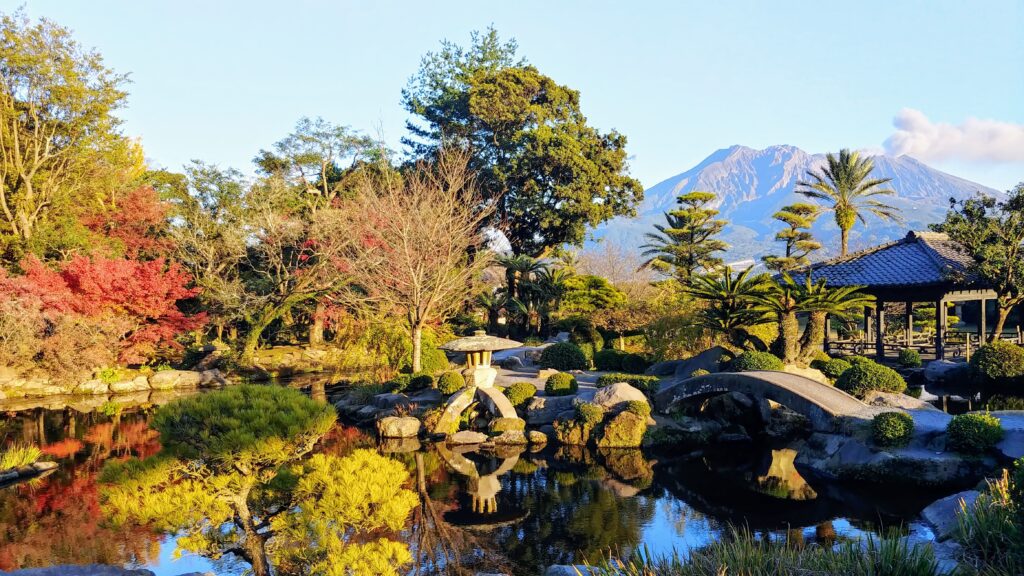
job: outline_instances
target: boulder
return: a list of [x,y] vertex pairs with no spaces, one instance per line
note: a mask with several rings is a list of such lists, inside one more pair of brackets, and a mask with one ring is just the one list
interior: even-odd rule
[[458,445],[481,444],[487,441],[487,436],[480,432],[464,430],[455,433],[448,437],[448,443]]
[[713,420],[684,417],[674,418],[656,417],[658,435],[648,435],[649,443],[655,445],[701,447],[713,443],[723,428],[721,424]]
[[935,534],[936,540],[941,541],[946,540],[953,536],[958,530],[958,515],[962,513],[962,507],[966,505],[969,510],[980,494],[977,490],[968,490],[937,500],[922,510],[921,516]]
[[558,332],[556,335],[548,339],[547,343],[555,343],[570,342],[570,334],[567,332]]
[[636,448],[640,446],[647,428],[647,423],[646,419],[636,414],[627,411],[623,411],[606,421],[597,442],[597,447],[616,448]]
[[655,363],[648,367],[645,371],[645,375],[664,376],[673,376],[678,368],[685,360],[669,360]]
[[560,414],[566,411],[572,410],[575,396],[555,396],[551,397],[543,396],[535,396],[527,403],[526,410],[526,420],[529,425],[534,426],[538,426],[548,424],[552,424]]
[[218,369],[208,369],[208,370],[199,371],[200,375],[199,387],[221,387],[228,384],[227,380]]
[[412,403],[407,395],[399,393],[382,393],[374,396],[371,400],[371,405],[381,409],[390,410],[398,406],[405,407],[409,407]]
[[419,433],[421,425],[417,418],[408,416],[402,417],[388,416],[377,421],[377,428],[379,435],[383,438],[407,438],[416,437]]
[[544,576],[589,576],[598,573],[589,566],[582,565],[552,565],[547,568],[543,575]]
[[121,381],[112,383],[108,386],[111,393],[117,393],[136,392],[149,390],[150,388],[148,380],[145,376],[139,376],[133,379]]
[[442,403],[445,398],[441,391],[435,388],[426,388],[409,395],[409,399],[414,403],[421,407],[430,406],[436,406]]
[[520,370],[524,369],[524,362],[520,357],[516,356],[509,356],[509,357],[501,361],[500,365],[503,369],[510,370]]
[[883,392],[871,390],[866,393],[864,399],[864,403],[874,406],[889,408],[896,408],[906,410],[928,410],[942,412],[930,403],[903,394]]
[[649,404],[645,394],[631,385],[621,382],[608,385],[596,391],[592,402],[601,406],[608,412],[616,413],[626,408],[626,402],[635,401],[640,401]]
[[530,444],[537,445],[543,445],[547,443],[549,439],[547,434],[538,430],[531,430],[526,433],[527,438]]
[[819,370],[813,368],[796,366],[796,365],[789,364],[784,366],[783,371],[792,374],[804,377],[822,384],[831,386],[832,384],[828,378]]
[[719,372],[719,364],[724,356],[730,353],[726,349],[720,346],[715,346],[684,361],[677,365],[673,376],[682,379],[690,378],[693,372],[700,369],[706,370],[711,373]]
[[970,369],[968,364],[964,362],[957,362],[946,360],[936,360],[928,363],[924,370],[924,377],[927,382],[958,382],[966,378]]
[[198,386],[202,380],[202,376],[199,372],[179,370],[163,370],[155,373],[149,377],[149,385],[151,389],[162,390],[181,388],[194,388]]
[[109,388],[108,384],[98,379],[92,379],[78,384],[74,390],[74,394],[105,394],[109,392]]
[[508,430],[491,439],[492,442],[497,445],[524,445],[528,444],[528,439],[522,430]]

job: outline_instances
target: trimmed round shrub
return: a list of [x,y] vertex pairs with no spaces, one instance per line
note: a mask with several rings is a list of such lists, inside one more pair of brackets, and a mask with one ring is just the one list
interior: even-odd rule
[[418,373],[411,376],[409,383],[408,390],[420,390],[433,387],[435,380],[431,374],[422,373]]
[[563,373],[558,373],[549,377],[545,384],[545,394],[548,396],[563,396],[577,393],[578,384],[575,378],[571,374]]
[[885,412],[874,417],[872,423],[872,432],[874,443],[879,446],[890,447],[903,446],[907,444],[912,436],[914,428],[913,418],[909,414],[902,412]]
[[774,371],[781,371],[784,367],[783,361],[769,352],[747,351],[742,353],[730,361],[728,365],[729,371],[736,372],[765,370]]
[[947,426],[946,437],[947,448],[964,454],[981,455],[992,449],[1003,438],[1003,431],[1000,421],[989,413],[969,413],[954,416]]
[[1019,379],[1024,380],[1024,348],[1005,341],[997,341],[980,346],[971,358],[970,365],[974,372],[986,380],[992,382],[1008,383]]
[[534,384],[527,382],[516,382],[505,388],[503,392],[513,406],[517,408],[521,407],[535,395],[537,390]]
[[[421,368],[419,373],[432,374],[437,374],[449,369],[450,366],[447,357],[443,351],[424,342],[421,352]],[[400,363],[400,369],[402,372],[411,373],[411,353],[406,353]]]
[[412,375],[408,374],[398,374],[392,378],[392,379],[385,383],[385,388],[388,392],[395,393],[400,393],[409,389],[412,378]]
[[637,400],[627,401],[624,410],[645,418],[651,415],[651,407],[648,402]]
[[549,368],[559,370],[586,370],[589,366],[589,361],[578,345],[570,342],[563,342],[554,344],[545,348],[541,354],[540,365],[544,368]]
[[636,374],[642,374],[647,368],[649,364],[645,358],[638,354],[625,354],[621,360],[621,370],[627,373]]
[[691,378],[695,378],[697,377],[711,374],[711,372],[705,369],[702,368],[694,370],[689,377]]
[[852,365],[858,365],[863,364],[876,363],[874,361],[866,357],[858,355],[851,355],[842,358]]
[[813,357],[812,364],[816,361],[820,361],[822,362],[830,360],[831,358],[827,353],[822,350],[818,350],[813,353]]
[[605,411],[603,407],[595,403],[585,402],[576,406],[576,419],[578,423],[584,426],[593,426],[599,423],[603,420]]
[[900,350],[897,361],[902,366],[908,368],[913,368],[920,367],[922,364],[920,353],[914,349],[905,348]]
[[902,393],[906,388],[906,382],[900,374],[891,368],[869,361],[870,362],[857,364],[842,373],[836,381],[835,387],[861,399],[870,391],[877,391],[893,393]]
[[839,378],[844,372],[852,367],[851,363],[839,358],[834,358],[822,363],[816,368],[820,371],[827,377],[832,380]]
[[454,394],[466,386],[465,377],[460,372],[454,371],[450,371],[448,372],[444,372],[437,380],[437,387],[443,394],[448,395]]
[[623,361],[625,354],[618,350],[608,349],[598,351],[594,355],[593,362],[596,370],[603,371],[618,371],[623,369]]

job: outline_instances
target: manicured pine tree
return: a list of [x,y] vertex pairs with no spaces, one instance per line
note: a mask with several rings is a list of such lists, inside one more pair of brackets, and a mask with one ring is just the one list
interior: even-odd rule
[[728,222],[717,218],[719,211],[710,207],[717,197],[713,192],[694,191],[678,196],[677,201],[680,207],[665,214],[667,225],[654,225],[658,232],[644,234],[649,242],[643,245],[643,255],[648,258],[641,267],[650,267],[675,276],[683,285],[688,284],[692,276],[700,270],[709,271],[722,267],[724,261],[716,254],[729,248],[728,244],[716,238]]
[[787,271],[807,265],[810,261],[809,256],[815,251],[821,248],[821,243],[815,240],[811,231],[811,227],[821,212],[817,206],[806,203],[796,203],[784,207],[772,216],[788,226],[775,235],[775,240],[784,243],[785,248],[783,256],[770,255],[763,258],[765,265],[775,271]]

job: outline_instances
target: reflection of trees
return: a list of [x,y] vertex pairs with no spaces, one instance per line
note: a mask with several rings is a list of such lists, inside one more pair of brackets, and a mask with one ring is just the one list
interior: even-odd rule
[[179,533],[178,547],[216,559],[230,554],[246,560],[255,576],[269,576],[274,565],[281,574],[395,574],[410,558],[407,546],[386,537],[403,526],[418,498],[403,486],[409,477],[404,465],[369,450],[356,450],[343,457],[320,453],[304,458],[335,424],[334,408],[312,400],[295,390],[274,386],[240,386],[178,400],[158,409],[152,424],[159,432],[164,449],[156,456],[142,460],[108,461],[103,480],[109,483],[104,493],[105,511],[115,525],[150,525],[163,531]]
[[[596,559],[611,550],[631,550],[640,544],[642,527],[652,519],[656,510],[655,499],[642,495],[620,497],[607,481],[632,482],[594,463],[592,454],[581,452],[573,454],[562,454],[582,463],[577,465],[567,464],[565,460],[548,462],[552,466],[527,475],[509,474],[504,492],[508,497],[517,499],[519,505],[532,511],[531,515],[518,527],[501,529],[495,532],[496,544],[511,558],[516,558],[519,569],[526,573],[540,573],[546,565],[578,562],[584,558]],[[640,471],[632,455],[621,453],[616,455],[624,470]],[[646,474],[640,473],[635,477],[643,485]]]

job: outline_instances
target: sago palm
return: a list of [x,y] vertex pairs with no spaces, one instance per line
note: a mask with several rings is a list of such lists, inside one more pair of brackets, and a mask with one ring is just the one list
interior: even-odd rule
[[864,286],[844,286],[828,288],[823,279],[809,284],[811,288],[804,306],[809,313],[808,321],[800,340],[800,352],[798,360],[803,363],[808,363],[823,344],[826,328],[826,321],[829,315],[841,318],[849,318],[866,307],[874,304],[875,297],[862,291]]
[[831,204],[824,209],[833,211],[835,220],[841,232],[841,256],[846,256],[848,252],[849,233],[856,221],[866,223],[865,214],[870,213],[882,219],[895,221],[899,220],[898,209],[880,201],[876,197],[896,194],[893,190],[881,187],[892,180],[891,178],[870,178],[874,167],[873,160],[869,157],[861,158],[858,152],[842,149],[838,156],[828,153],[825,167],[817,171],[807,170],[810,181],[799,181],[795,192]]
[[751,342],[757,347],[764,348],[763,342],[759,342],[749,333],[753,327],[772,322],[771,316],[757,306],[758,300],[764,293],[767,288],[769,280],[765,274],[752,275],[753,266],[734,274],[728,268],[717,273],[692,277],[690,285],[684,290],[688,295],[704,302],[706,306],[698,316],[701,327],[715,333],[722,334],[731,345],[741,349]]
[[776,282],[768,284],[764,291],[754,297],[758,309],[769,315],[776,316],[779,326],[779,337],[776,341],[773,352],[777,353],[787,365],[797,361],[800,351],[800,338],[798,314],[809,311],[812,306],[812,295],[818,292],[817,287],[813,285],[809,277],[805,277],[804,282],[797,282],[787,274],[783,274]]

